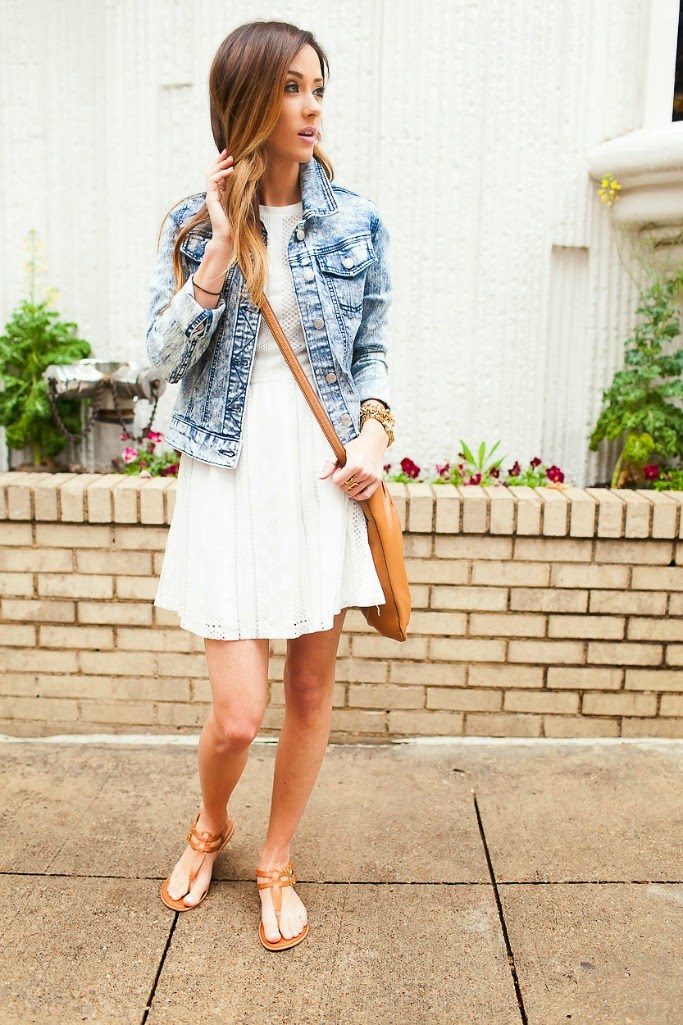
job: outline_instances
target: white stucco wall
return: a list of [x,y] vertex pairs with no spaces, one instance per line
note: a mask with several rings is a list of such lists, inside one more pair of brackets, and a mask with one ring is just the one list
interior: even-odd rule
[[[0,18],[12,31],[0,65],[0,208],[2,212],[0,315],[5,319],[22,291],[23,236],[34,226],[44,240],[51,284],[60,289],[60,312],[77,323],[98,357],[146,360],[144,333],[150,274],[161,217],[177,198],[205,187],[203,176],[214,150],[208,119],[207,74],[217,44],[234,26],[253,18],[281,18],[312,29],[329,54],[332,73],[325,101],[324,144],[335,166],[335,180],[378,201],[391,233],[395,296],[390,319],[390,364],[398,429],[391,459],[409,455],[426,468],[457,453],[461,436],[472,446],[499,440],[505,467],[537,455],[564,468],[567,480],[580,486],[606,479],[616,450],[589,453],[587,441],[634,318],[635,289],[618,262],[605,213],[587,172],[586,153],[598,143],[642,126],[670,121],[677,5],[673,0],[621,0],[617,9],[583,0],[505,2],[501,0],[360,0],[234,4],[209,0],[0,0]],[[177,386],[168,386],[156,425],[164,430]],[[140,403],[139,422],[147,420],[148,406]]]

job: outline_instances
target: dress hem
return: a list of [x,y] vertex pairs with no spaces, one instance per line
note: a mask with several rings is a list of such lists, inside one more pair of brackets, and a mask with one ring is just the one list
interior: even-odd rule
[[199,625],[195,627],[188,625],[190,621],[185,616],[184,611],[164,605],[155,601],[153,606],[176,612],[180,618],[179,627],[206,639],[241,640],[248,639],[266,639],[271,640],[292,639],[312,633],[323,632],[332,629],[334,625],[334,617],[340,613],[344,608],[368,608],[374,605],[378,608],[386,602],[374,602],[359,604],[346,603],[339,606],[329,619],[329,623],[325,623],[311,630],[303,630],[292,633],[285,633],[281,632],[264,634],[251,634],[245,635],[232,632],[230,636],[212,636],[203,632],[205,628]]

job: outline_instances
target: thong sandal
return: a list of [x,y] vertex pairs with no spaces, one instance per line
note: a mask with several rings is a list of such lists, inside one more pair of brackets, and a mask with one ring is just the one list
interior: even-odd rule
[[[187,841],[192,848],[206,853],[220,852],[226,845],[234,833],[235,827],[233,822],[228,817],[222,833],[214,834],[207,831],[198,831],[196,827],[200,813],[199,811],[191,821],[191,826],[187,836]],[[197,907],[206,897],[209,887],[205,891],[196,903],[189,905],[185,904],[182,897],[177,899],[170,896],[168,889],[170,876],[162,883],[160,893],[163,903],[170,908],[177,911],[186,911]],[[203,857],[195,871],[191,873],[189,881],[190,890],[204,860]]]
[[[293,864],[290,860],[283,869],[276,869],[266,870],[259,868],[255,869],[257,876],[271,877],[268,882],[257,882],[258,890],[273,887],[273,904],[277,920],[279,925],[282,898],[281,887],[286,886],[293,886],[296,881]],[[307,922],[301,931],[295,936],[288,939],[281,936],[279,940],[273,942],[266,938],[262,920],[259,925],[259,936],[262,943],[268,950],[281,950],[290,948],[302,941],[310,930]]]

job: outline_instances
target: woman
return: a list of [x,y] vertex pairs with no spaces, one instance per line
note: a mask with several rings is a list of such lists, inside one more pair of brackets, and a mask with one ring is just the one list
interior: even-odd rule
[[[381,484],[386,447],[393,440],[384,329],[391,292],[387,260],[388,233],[373,203],[331,182],[332,169],[317,143],[328,60],[312,34],[283,22],[253,22],[236,28],[218,47],[209,75],[211,125],[219,156],[207,170],[206,191],[180,201],[163,221],[146,336],[148,357],[166,380],[180,383],[166,439],[181,452],[176,498],[155,605],[180,612],[180,626],[203,636],[213,703],[200,737],[198,760],[203,803],[188,832],[188,845],[161,890],[165,904],[180,911],[196,907],[208,892],[215,858],[235,831],[226,807],[264,716],[267,702],[269,638],[287,638],[284,672],[285,715],[276,754],[270,820],[255,871],[261,899],[260,941],[271,951],[292,947],[308,934],[306,910],[296,891],[290,844],[319,772],[329,736],[337,648],[347,607],[383,604],[384,596],[373,563],[361,503]],[[261,314],[259,303],[264,292],[346,448],[347,462],[341,467]]]

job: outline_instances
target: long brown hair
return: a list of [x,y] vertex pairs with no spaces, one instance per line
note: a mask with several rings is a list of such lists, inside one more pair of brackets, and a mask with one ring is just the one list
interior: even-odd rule
[[[233,251],[228,267],[236,263],[243,273],[248,291],[253,301],[258,304],[263,294],[267,264],[267,253],[260,228],[258,182],[267,165],[265,145],[279,118],[288,69],[294,57],[305,43],[311,45],[318,55],[324,83],[329,76],[329,63],[325,53],[311,32],[282,21],[253,21],[239,26],[221,42],[211,64],[208,81],[212,132],[218,153],[226,146],[233,157],[234,171],[227,177],[223,206],[231,228]],[[172,260],[176,292],[188,278],[181,259],[180,246],[187,233],[199,226],[210,228],[210,218],[206,203],[183,225],[175,242]],[[315,142],[312,158],[319,160],[329,180],[333,179],[333,166]]]

